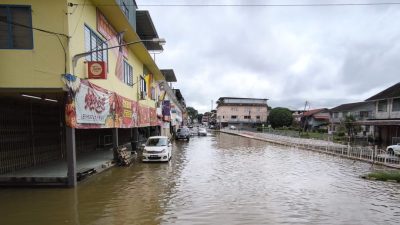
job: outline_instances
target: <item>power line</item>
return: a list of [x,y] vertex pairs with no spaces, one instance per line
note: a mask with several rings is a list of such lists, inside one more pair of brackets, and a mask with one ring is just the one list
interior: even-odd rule
[[63,36],[67,38],[71,38],[67,35],[62,33],[59,33],[51,31],[45,30],[43,29],[30,26],[19,23],[13,22],[6,19],[4,19],[0,18],[0,22],[6,23],[7,24],[11,24],[17,26],[23,27],[29,29],[40,31],[46,33],[52,34],[55,35],[59,35]]
[[[137,5],[139,7],[329,7],[352,6],[383,6],[396,5],[400,5],[400,2],[374,2],[370,3],[323,3],[301,4],[145,4]],[[96,6],[120,6],[117,4],[96,4]],[[76,3],[71,3],[74,5],[83,5]],[[137,6],[132,4],[128,4],[127,6]]]

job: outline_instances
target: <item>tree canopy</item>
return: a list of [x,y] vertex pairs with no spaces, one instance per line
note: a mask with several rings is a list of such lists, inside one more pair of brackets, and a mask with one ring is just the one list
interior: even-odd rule
[[285,108],[278,107],[273,109],[272,109],[269,114],[268,119],[270,123],[273,128],[277,128],[287,126],[291,126],[293,120],[292,113],[289,109]]
[[189,107],[186,108],[189,118],[193,121],[193,120],[198,118],[198,111],[194,108],[189,106]]

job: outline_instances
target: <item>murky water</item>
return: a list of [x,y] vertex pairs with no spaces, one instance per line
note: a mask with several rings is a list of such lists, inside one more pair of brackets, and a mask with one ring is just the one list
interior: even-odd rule
[[139,162],[128,168],[113,168],[80,184],[77,189],[0,189],[0,225],[27,224],[33,225],[52,224],[108,225],[113,224],[291,224],[400,224],[400,185],[395,183],[376,182],[359,179],[360,175],[372,170],[371,165],[312,152],[278,146],[272,146],[262,142],[225,134],[204,137],[192,138],[190,142],[181,141],[174,144],[174,156],[169,164],[144,164]]

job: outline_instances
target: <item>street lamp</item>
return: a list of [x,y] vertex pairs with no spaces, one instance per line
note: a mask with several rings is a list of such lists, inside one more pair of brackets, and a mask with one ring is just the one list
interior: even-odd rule
[[75,72],[74,71],[77,64],[77,61],[81,58],[96,52],[112,49],[135,44],[139,43],[148,42],[152,42],[160,44],[158,45],[163,45],[166,43],[165,39],[161,38],[154,38],[152,39],[146,40],[142,40],[131,42],[125,43],[120,45],[108,47],[108,48],[97,49],[90,51],[77,54],[73,56],[72,61],[72,72],[74,76],[75,74]]

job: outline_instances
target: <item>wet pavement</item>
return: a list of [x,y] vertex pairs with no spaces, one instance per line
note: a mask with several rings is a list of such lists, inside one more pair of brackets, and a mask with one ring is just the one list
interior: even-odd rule
[[358,177],[379,167],[364,163],[304,150],[271,145],[264,142],[226,134],[214,134],[206,137],[193,137],[189,142],[177,140],[174,144],[174,154],[170,163],[136,163],[130,167],[124,168],[115,167],[80,183],[77,189],[44,188],[0,189],[0,224],[12,225],[17,224],[79,224],[83,225],[122,224],[400,224],[400,184],[363,180]]

